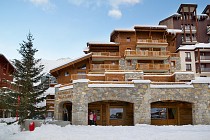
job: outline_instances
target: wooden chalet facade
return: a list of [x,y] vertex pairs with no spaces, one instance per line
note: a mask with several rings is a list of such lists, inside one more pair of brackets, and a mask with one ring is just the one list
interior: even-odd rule
[[[18,88],[12,83],[13,81],[13,75],[12,75],[15,70],[14,66],[10,63],[8,59],[2,54],[0,54],[0,87],[1,91],[12,90],[14,90]],[[4,106],[0,106],[0,118],[4,118],[9,117],[11,116],[10,111]]]
[[[134,28],[129,30],[117,29],[112,32],[110,36],[110,42],[105,43],[101,42],[88,42],[87,47],[84,51],[85,55],[66,64],[53,69],[49,72],[56,78],[59,85],[56,86],[54,113],[56,119],[69,121],[73,124],[78,125],[88,125],[88,114],[94,111],[97,115],[97,125],[134,125],[140,123],[159,125],[174,125],[197,124],[210,124],[207,116],[210,114],[205,111],[206,109],[210,111],[208,102],[207,107],[200,110],[201,102],[210,99],[210,91],[209,82],[203,83],[196,82],[194,73],[190,71],[182,71],[180,53],[177,53],[177,47],[181,44],[181,40],[187,41],[187,37],[190,38],[190,44],[194,44],[193,41],[196,32],[188,31],[183,31],[179,28],[164,25],[148,26],[136,25]],[[190,12],[196,14],[196,5],[189,5]],[[177,11],[185,15],[185,5],[181,5],[181,8]],[[161,22],[161,24],[167,23],[167,20],[177,18],[173,16]],[[203,92],[208,93],[206,99],[202,98]],[[192,30],[196,23],[189,23]],[[208,7],[204,12],[209,13]],[[204,90],[200,92],[201,87],[204,87]],[[63,111],[67,110],[67,116]],[[184,33],[184,38],[181,37]],[[191,84],[186,84],[191,81]]]

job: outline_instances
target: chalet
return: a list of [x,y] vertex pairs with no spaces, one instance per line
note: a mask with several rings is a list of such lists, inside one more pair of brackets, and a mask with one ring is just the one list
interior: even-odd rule
[[[15,70],[14,66],[13,66],[7,58],[2,54],[0,54],[0,90],[3,91],[8,90],[12,90],[16,88],[12,83],[13,79],[13,76],[12,75]],[[0,118],[10,117],[11,116],[10,112],[7,108],[2,106],[1,104],[0,106]]]
[[[88,125],[88,114],[94,111],[97,115],[97,125],[128,125],[143,124],[166,125],[206,124],[210,124],[210,81],[209,77],[198,77],[192,69],[183,69],[183,49],[178,49],[180,45],[191,45],[195,45],[193,50],[199,49],[194,42],[195,32],[193,31],[194,23],[189,25],[190,31],[185,31],[181,28],[170,26],[166,26],[167,20],[172,19],[172,21],[177,19],[181,20],[186,9],[191,11],[186,12],[192,14],[192,18],[197,17],[196,10],[197,5],[181,5],[177,14],[170,17],[160,22],[162,24],[157,26],[143,25],[136,25],[131,29],[115,29],[110,36],[110,42],[88,42],[83,56],[51,70],[50,72],[57,80],[54,105],[54,118],[61,121],[67,118],[63,112],[67,110],[68,121],[75,125]],[[209,13],[208,5],[204,12]],[[186,27],[184,22],[182,27]],[[195,57],[195,65],[197,59]],[[184,42],[181,44],[182,39]]]

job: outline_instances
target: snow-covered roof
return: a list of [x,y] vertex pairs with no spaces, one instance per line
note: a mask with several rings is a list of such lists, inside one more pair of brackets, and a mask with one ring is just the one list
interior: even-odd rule
[[199,48],[200,49],[210,49],[210,43],[198,43],[194,45],[184,45],[179,47],[178,50],[194,50]]
[[89,54],[86,54],[82,56],[75,59],[72,59],[62,64],[57,66],[58,67],[55,67],[49,71],[52,71],[67,64],[72,63],[73,63],[78,60],[86,57],[90,55],[92,55],[92,53],[87,53]]
[[117,28],[116,30],[115,28],[113,32],[116,31],[129,32],[134,32],[135,30],[136,29],[126,28],[128,29],[124,28],[125,29],[121,28]]
[[145,28],[143,27],[150,28],[154,28],[167,29],[167,26],[165,25],[135,25],[134,28]]
[[60,58],[62,59],[55,60],[51,60],[41,59],[40,64],[44,65],[44,69],[43,72],[45,73],[49,73],[51,69],[53,69],[68,62],[72,60],[71,58]]
[[93,45],[101,44],[104,45],[102,44],[113,45],[118,45],[120,43],[112,42],[103,42],[91,41],[92,42],[88,42],[88,44],[95,44]]
[[167,32],[175,35],[178,33],[182,33],[183,31],[179,29],[167,29]]
[[55,87],[49,87],[44,93],[44,95],[55,95]]
[[68,85],[70,86],[66,86],[59,88],[59,91],[71,89],[73,88],[73,85]]

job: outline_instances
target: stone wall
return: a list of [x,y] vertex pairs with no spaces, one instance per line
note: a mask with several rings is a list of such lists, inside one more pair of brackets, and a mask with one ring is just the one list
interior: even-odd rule
[[195,79],[195,76],[193,72],[176,72],[174,73],[175,77],[175,81],[190,81]]
[[55,100],[55,119],[62,119],[61,115],[62,113],[62,103],[68,101],[72,102],[72,124],[77,125],[87,125],[88,123],[87,116],[88,118],[88,103],[99,101],[110,100],[115,100],[129,102],[134,104],[134,124],[151,124],[151,115],[150,113],[151,109],[150,104],[153,102],[165,100],[172,100],[183,101],[187,102],[192,103],[193,107],[193,124],[210,124],[210,89],[208,84],[194,84],[190,86],[183,87],[177,88],[175,84],[174,87],[166,88],[156,87],[152,86],[148,80],[136,80],[136,83],[134,80],[133,86],[127,87],[102,87],[98,86],[94,87],[88,87],[88,82],[80,82],[74,83],[73,88],[68,90],[63,91],[59,91],[56,95]]

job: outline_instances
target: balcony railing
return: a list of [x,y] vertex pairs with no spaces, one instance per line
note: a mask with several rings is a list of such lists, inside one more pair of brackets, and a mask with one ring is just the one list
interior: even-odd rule
[[[200,56],[200,60],[210,60],[210,56]],[[196,61],[198,61],[198,57],[196,57]]]
[[198,42],[197,41],[196,37],[192,37],[192,41],[191,40],[191,38],[190,37],[186,37],[184,41],[184,38],[182,38],[183,43],[184,42]]
[[83,79],[87,79],[87,75],[85,74],[71,74],[71,80]]
[[201,68],[201,72],[210,72],[210,68]]
[[129,50],[125,50],[125,54],[126,58],[127,56],[142,57],[169,57],[170,53],[169,51],[141,51]]
[[136,68],[136,69],[140,70],[144,70],[142,71],[147,70],[156,70],[159,71],[157,70],[163,71],[161,70],[166,71],[170,69],[170,65],[168,64],[158,64],[144,63],[137,63]]
[[[190,30],[190,26],[189,26],[182,27],[182,30],[186,29],[184,30]],[[191,26],[191,30],[196,30],[196,26]]]
[[112,56],[119,56],[119,52],[93,52],[92,55],[95,56],[109,56],[107,57]]
[[119,70],[119,65],[115,64],[92,64],[91,67],[92,70]]
[[207,34],[210,34],[210,26],[207,26]]
[[137,43],[167,43],[166,39],[139,39],[138,38]]

